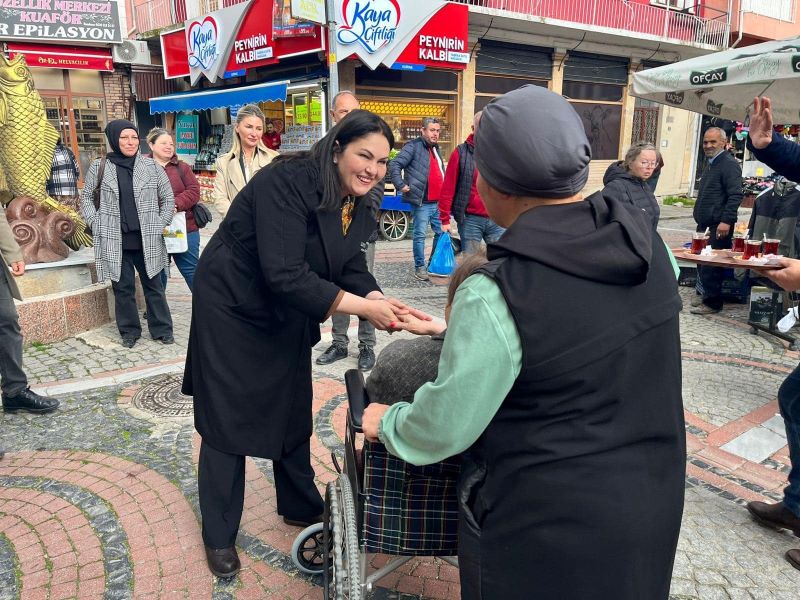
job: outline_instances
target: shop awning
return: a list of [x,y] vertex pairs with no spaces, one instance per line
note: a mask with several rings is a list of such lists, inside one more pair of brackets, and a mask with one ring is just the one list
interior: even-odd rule
[[43,44],[13,43],[9,41],[6,45],[11,58],[17,54],[24,54],[28,67],[37,67],[87,70],[100,71],[114,71],[111,50]]
[[179,93],[154,98],[150,100],[150,114],[171,112],[194,111],[228,107],[243,104],[270,101],[285,101],[289,82],[285,80],[252,85],[227,88],[218,88]]

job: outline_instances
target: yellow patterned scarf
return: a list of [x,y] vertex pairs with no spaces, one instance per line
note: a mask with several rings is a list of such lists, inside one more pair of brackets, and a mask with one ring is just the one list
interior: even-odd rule
[[354,207],[354,196],[348,196],[344,201],[342,207],[342,229],[343,235],[347,235],[348,230],[350,225],[352,221],[352,214]]

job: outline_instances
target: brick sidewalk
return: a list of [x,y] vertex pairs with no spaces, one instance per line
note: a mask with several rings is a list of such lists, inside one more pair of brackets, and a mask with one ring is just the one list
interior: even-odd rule
[[[112,325],[60,343],[26,349],[25,362],[37,386],[58,391],[63,407],[53,415],[3,414],[0,418],[0,443],[9,451],[0,464],[0,600],[51,598],[236,598],[322,598],[318,582],[296,573],[288,555],[298,529],[286,526],[276,514],[270,461],[247,459],[246,504],[238,543],[243,564],[241,575],[230,581],[217,580],[207,572],[199,533],[195,468],[199,444],[190,417],[156,417],[133,404],[143,386],[173,383],[180,369],[188,328],[190,297],[176,271],[167,292],[175,318],[177,345],[169,347],[143,340],[132,352],[119,346]],[[709,316],[681,315],[688,452],[687,501],[671,591],[674,599],[755,598],[798,598],[800,575],[781,558],[784,551],[800,544],[799,539],[754,525],[741,505],[749,499],[778,499],[786,478],[788,458],[780,433],[775,396],[779,383],[800,359],[779,339],[749,333],[744,305],[728,305],[721,314]],[[351,335],[351,358],[325,367],[314,366],[315,435],[312,440],[313,461],[320,489],[336,475],[329,454],[340,452],[345,413],[342,374],[355,366],[355,335]],[[446,288],[412,278],[410,240],[397,243],[378,243],[376,273],[386,290],[441,319]],[[382,581],[372,598],[459,598],[458,571],[440,560],[416,558]],[[684,239],[691,228],[685,212],[670,208],[662,225],[667,242]],[[313,356],[325,349],[330,340],[328,323]],[[378,332],[379,348],[397,337]],[[373,569],[383,565],[388,557],[376,555],[371,562]],[[687,302],[692,290],[680,290]]]

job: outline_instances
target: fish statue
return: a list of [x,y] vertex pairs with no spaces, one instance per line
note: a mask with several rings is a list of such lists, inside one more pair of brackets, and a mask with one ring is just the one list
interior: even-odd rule
[[46,184],[51,173],[52,159],[59,134],[48,120],[42,99],[35,87],[31,73],[21,53],[10,60],[0,52],[0,191],[0,202],[6,204],[13,198],[23,196],[30,197],[50,212],[57,211],[65,213],[75,225],[75,231],[64,241],[74,250],[83,245],[92,246],[92,237],[86,230],[86,224],[75,210],[51,198],[46,192]]

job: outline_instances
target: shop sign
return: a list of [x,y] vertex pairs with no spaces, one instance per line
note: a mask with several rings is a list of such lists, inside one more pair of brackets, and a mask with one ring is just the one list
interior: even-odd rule
[[199,143],[199,129],[198,116],[181,114],[177,116],[176,125],[176,154],[197,154]]
[[104,49],[94,49],[43,44],[31,44],[7,43],[7,49],[11,58],[17,54],[24,54],[28,67],[70,69],[100,71],[114,71],[112,56],[110,50]]
[[457,69],[466,67],[470,59],[470,54],[468,42],[468,7],[462,4],[448,3],[420,29],[397,57],[395,64],[410,65],[418,67],[445,67]]
[[195,84],[202,74],[212,83],[224,73],[226,63],[225,59],[231,51],[230,45],[238,45],[233,35],[226,33],[237,31],[241,23],[245,11],[250,5],[250,1],[235,5],[186,22],[185,31],[188,56],[188,63],[190,70],[190,83]]
[[293,18],[323,25],[326,23],[326,19],[325,0],[291,0],[291,14]]
[[375,69],[381,64],[391,67],[399,63],[397,67],[407,70],[421,70],[418,66],[448,66],[452,68],[463,68],[469,61],[468,36],[468,6],[437,0],[401,4],[398,0],[336,0],[336,19],[339,24],[336,38],[338,46],[337,62],[354,55],[370,68]]
[[56,40],[90,42],[105,44],[118,43],[122,42],[117,0],[94,0],[90,1],[68,0],[0,0],[0,37],[5,40],[50,41]]
[[321,27],[312,25],[313,35],[304,37],[275,38],[272,30],[274,0],[247,0],[242,3],[187,21],[183,29],[161,34],[161,43],[165,77],[170,78],[189,76],[193,85],[203,74],[212,82],[219,78],[244,75],[248,69],[276,63],[282,58],[324,50]]

